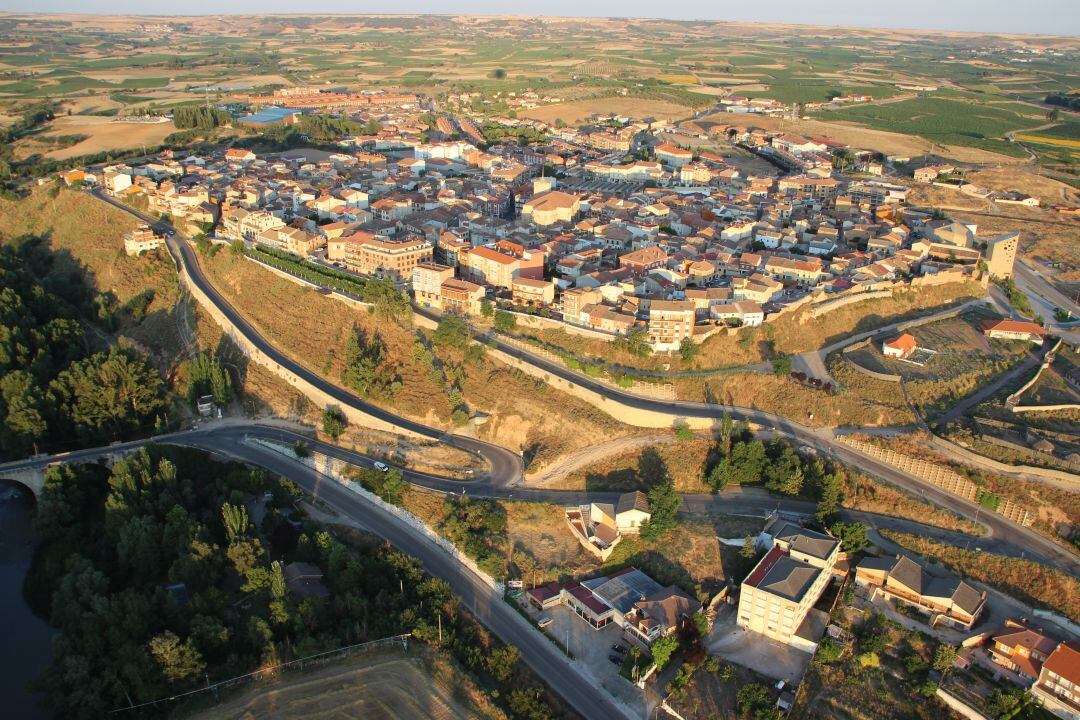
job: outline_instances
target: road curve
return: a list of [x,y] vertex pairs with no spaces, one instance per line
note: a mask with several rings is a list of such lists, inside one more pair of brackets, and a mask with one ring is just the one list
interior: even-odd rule
[[[1080,561],[1075,554],[1030,529],[1015,524],[999,515],[983,511],[978,505],[947,493],[927,482],[917,479],[838,442],[832,429],[814,428],[778,415],[755,409],[687,401],[665,401],[635,395],[503,342],[492,338],[498,349],[555,376],[565,379],[633,407],[670,414],[674,417],[718,418],[726,411],[733,419],[752,422],[800,444],[815,448],[850,466],[892,482],[917,495],[968,518],[978,517],[989,529],[995,541],[1020,548],[1021,552],[1048,565],[1080,574]],[[248,340],[276,362],[315,385],[339,401],[424,436],[453,444],[481,455],[491,464],[491,482],[475,492],[495,492],[517,484],[522,477],[522,460],[517,454],[493,444],[473,439],[447,435],[442,431],[402,417],[363,400],[317,375],[280,352],[234,309],[206,278],[190,245],[183,238],[170,240],[169,249],[177,263],[187,270],[190,278],[245,335]],[[108,197],[96,192],[96,197],[151,224],[161,224]],[[411,480],[433,489],[447,489],[433,486],[446,481],[412,475]],[[515,494],[522,499],[549,497],[520,490]],[[436,314],[420,310],[419,314],[438,319]]]
[[[392,412],[375,404],[368,402],[320,376],[281,352],[223,297],[206,277],[190,244],[183,236],[178,234],[173,237],[166,237],[167,247],[174,260],[187,276],[215,305],[244,336],[247,341],[280,366],[324,392],[342,404],[415,434],[452,445],[479,455],[490,464],[489,475],[497,482],[512,484],[520,481],[523,475],[523,462],[521,456],[504,447],[472,438],[447,434],[444,430],[431,427]],[[93,196],[152,225],[162,229],[173,227],[161,223],[95,190]]]
[[271,450],[231,441],[219,451],[236,459],[258,465],[290,479],[337,512],[388,541],[401,551],[419,560],[427,572],[446,581],[459,601],[485,626],[504,642],[512,644],[520,650],[522,659],[543,681],[588,720],[612,720],[629,717],[606,691],[590,683],[566,660],[555,646],[503,600],[500,594],[417,529],[307,466]]

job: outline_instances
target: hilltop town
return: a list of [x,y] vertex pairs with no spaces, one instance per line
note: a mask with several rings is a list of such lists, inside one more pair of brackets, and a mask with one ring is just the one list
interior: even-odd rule
[[[5,110],[0,237],[4,314],[0,361],[0,477],[36,499],[36,551],[25,577],[27,604],[59,632],[45,697],[56,716],[313,716],[489,718],[1080,718],[1080,431],[1080,335],[1077,243],[1075,39],[933,34],[929,41],[890,31],[815,28],[789,48],[790,28],[642,21],[443,17],[95,18],[7,15],[0,103]],[[298,40],[294,49],[269,49],[254,29]],[[191,52],[158,53],[171,35],[193,43]],[[605,32],[615,39],[608,59],[592,47]],[[116,57],[96,44],[101,36],[122,40]]]

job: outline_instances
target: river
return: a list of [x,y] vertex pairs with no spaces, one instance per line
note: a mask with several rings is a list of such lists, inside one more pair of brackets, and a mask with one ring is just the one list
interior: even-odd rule
[[41,695],[31,691],[28,684],[42,675],[51,660],[53,628],[33,614],[22,595],[22,585],[32,559],[35,541],[32,524],[33,499],[29,492],[0,481],[0,623],[0,635],[4,656],[4,672],[0,674],[0,695],[3,699],[5,717],[43,720],[49,716],[40,705]]

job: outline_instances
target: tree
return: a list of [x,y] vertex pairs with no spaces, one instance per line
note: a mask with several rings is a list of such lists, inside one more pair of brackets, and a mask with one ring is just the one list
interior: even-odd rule
[[246,508],[242,505],[232,505],[226,502],[221,509],[223,524],[228,542],[233,543],[238,538],[246,533],[248,525],[248,519]]
[[650,648],[650,652],[658,671],[662,670],[670,660],[673,654],[678,648],[679,642],[673,633],[655,641]]
[[188,366],[189,385],[188,394],[190,401],[195,402],[200,396],[209,394],[213,397],[214,403],[220,407],[225,407],[232,401],[233,393],[231,376],[218,359],[203,352],[191,360]]
[[749,562],[753,560],[757,554],[757,549],[755,540],[753,536],[747,536],[744,540],[743,546],[740,550],[740,557],[745,561]]
[[954,664],[958,656],[958,651],[956,647],[947,643],[939,643],[936,648],[932,663],[933,668],[939,672],[944,673],[948,671]]
[[869,541],[867,533],[868,529],[865,524],[858,522],[849,523],[839,522],[835,522],[829,528],[830,532],[841,541],[842,548],[845,552],[852,553],[858,552],[869,545]]
[[516,320],[513,314],[504,310],[496,310],[494,313],[494,326],[497,331],[507,333],[513,331],[516,326]]
[[819,498],[816,510],[816,518],[819,524],[827,526],[837,512],[842,496],[842,480],[839,471],[823,475]]
[[462,316],[451,313],[446,313],[441,317],[432,337],[432,343],[438,347],[451,347],[463,350],[468,346],[469,336],[469,330],[467,322]]
[[842,653],[843,648],[839,645],[830,637],[827,636],[822,638],[819,644],[818,649],[814,657],[815,662],[822,664],[831,664],[839,660]]
[[667,479],[654,486],[648,494],[651,517],[643,523],[640,531],[641,537],[647,540],[656,540],[674,527],[676,520],[676,515],[681,502],[671,480]]
[[694,439],[694,433],[689,424],[684,421],[678,421],[675,425],[675,435],[677,439],[684,442],[689,441]]
[[766,687],[758,683],[748,683],[739,690],[736,697],[737,708],[741,716],[755,720],[774,720],[776,713],[774,704]]
[[685,337],[680,344],[679,353],[683,361],[686,365],[690,365],[700,353],[700,346],[689,337]]
[[205,671],[205,664],[200,653],[194,646],[190,637],[182,643],[176,634],[170,631],[166,631],[155,636],[150,640],[149,649],[151,654],[157,662],[164,676],[170,683],[199,677]]
[[693,615],[693,622],[699,637],[704,638],[709,634],[710,624],[707,614],[702,610]]
[[345,385],[365,397],[384,394],[393,388],[392,380],[381,367],[385,354],[385,345],[377,334],[367,339],[360,328],[354,327],[350,332],[346,342],[344,364],[341,377]]
[[323,430],[334,442],[342,435],[348,426],[348,422],[342,410],[337,407],[328,407],[323,410],[322,421]]
[[231,242],[229,250],[231,254],[235,256],[243,255],[245,250],[244,242],[238,239]]
[[781,355],[772,359],[772,363],[774,374],[780,377],[788,377],[792,372],[792,358],[788,355]]
[[648,343],[647,330],[643,327],[632,327],[626,334],[624,340],[626,349],[632,354],[638,356],[648,356],[651,352],[651,348]]
[[91,436],[100,436],[137,427],[164,405],[161,379],[156,370],[133,350],[115,346],[107,353],[100,353],[75,363],[57,377],[49,387],[54,400],[78,429]]
[[722,454],[725,458],[731,454],[734,430],[734,423],[726,410],[722,417],[719,430],[719,446]]
[[0,378],[0,414],[3,418],[3,424],[0,428],[0,445],[16,454],[21,454],[29,450],[31,446],[45,437],[48,429],[44,414],[45,398],[43,391],[37,385],[33,377],[24,370],[15,370]]
[[494,307],[490,300],[485,297],[481,302],[480,309],[481,307],[481,313],[483,317],[492,317],[494,313]]

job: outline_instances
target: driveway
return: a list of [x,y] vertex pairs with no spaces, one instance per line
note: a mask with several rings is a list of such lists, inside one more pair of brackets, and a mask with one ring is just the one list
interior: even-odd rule
[[799,683],[811,659],[811,655],[757,633],[738,627],[736,623],[737,612],[735,607],[724,604],[717,609],[717,617],[706,643],[707,651],[733,663],[746,667],[777,680],[787,680],[795,684]]

